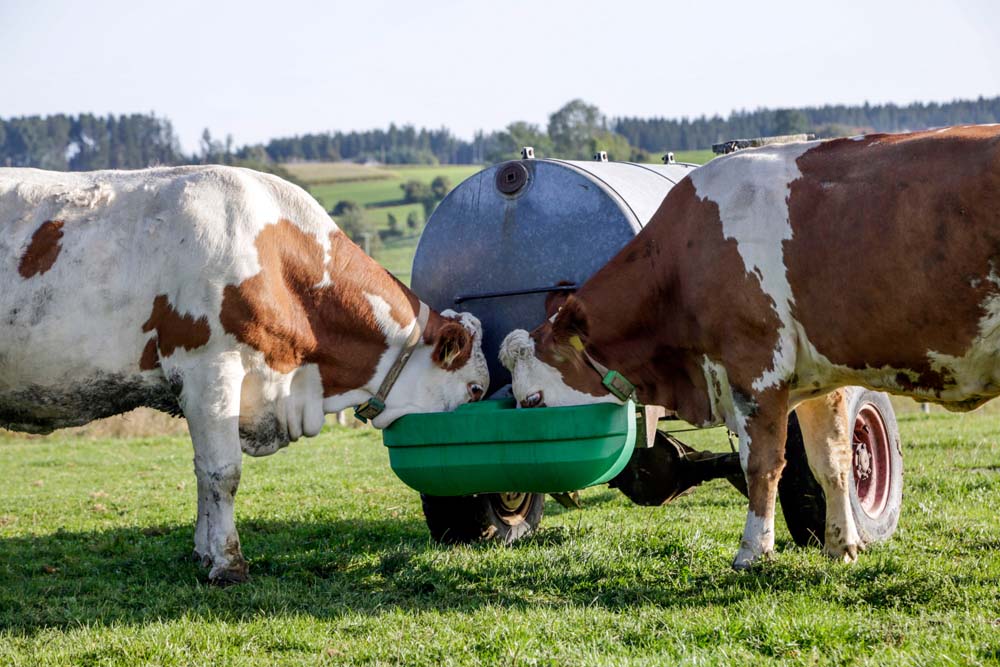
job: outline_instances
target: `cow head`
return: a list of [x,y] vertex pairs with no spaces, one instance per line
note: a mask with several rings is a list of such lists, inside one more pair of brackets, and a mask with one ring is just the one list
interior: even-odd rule
[[411,413],[451,411],[462,404],[482,399],[489,384],[489,377],[486,360],[482,350],[482,327],[480,321],[471,314],[446,310],[430,321],[420,344],[403,369],[385,401],[385,410],[371,422],[377,428],[383,428],[399,417]]
[[588,341],[589,331],[588,317],[583,303],[573,296],[563,298],[550,297],[546,303],[550,318],[530,333],[524,330],[514,330],[501,342],[500,361],[512,374],[512,390],[521,407],[559,406],[606,402],[621,402],[602,385],[600,375],[588,362],[583,351]]

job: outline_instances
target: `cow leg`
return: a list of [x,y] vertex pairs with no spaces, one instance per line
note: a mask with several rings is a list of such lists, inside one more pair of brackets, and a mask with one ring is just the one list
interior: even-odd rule
[[740,442],[740,458],[746,475],[749,494],[749,509],[741,543],[732,567],[738,570],[747,569],[760,559],[772,555],[774,546],[774,517],[778,482],[785,463],[784,454],[788,409],[786,389],[782,388],[757,394],[741,408],[737,407],[737,430]]
[[187,419],[194,449],[194,466],[198,484],[199,514],[195,534],[195,553],[212,566],[208,577],[213,583],[226,584],[245,581],[248,576],[247,564],[241,552],[239,539],[234,520],[234,500],[241,476],[242,458],[238,427],[241,385],[244,373],[238,355],[234,353],[201,364],[183,373],[182,408]]
[[211,557],[209,551],[208,531],[209,517],[209,500],[211,496],[210,486],[197,475],[197,520],[194,538],[195,547],[193,553],[193,560],[207,567],[211,565]]
[[824,551],[829,557],[846,562],[855,562],[860,544],[860,539],[850,505],[849,490],[852,456],[852,434],[849,410],[849,389],[839,389],[828,394],[802,403],[796,409],[810,468],[823,489],[826,500],[826,519]]

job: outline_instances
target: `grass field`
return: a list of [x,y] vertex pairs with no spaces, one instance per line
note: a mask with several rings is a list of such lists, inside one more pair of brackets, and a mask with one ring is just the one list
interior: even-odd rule
[[[404,237],[390,240],[372,250],[373,257],[403,281],[409,284],[410,270],[419,234],[404,228],[408,215],[415,211],[423,221],[424,211],[420,204],[406,204],[401,202],[403,194],[400,186],[407,181],[416,180],[429,184],[439,175],[449,179],[452,188],[482,169],[482,165],[441,165],[435,166],[411,165],[370,166],[347,163],[290,163],[284,165],[294,176],[308,185],[310,191],[329,212],[341,200],[352,200],[364,207],[366,215],[378,229],[388,228],[388,214],[393,214],[407,233]],[[711,150],[675,152],[675,160],[703,164],[713,157]]]
[[[265,459],[246,459],[236,513],[253,578],[248,584],[222,590],[205,585],[205,572],[188,561],[196,502],[189,441],[181,437],[122,440],[92,440],[56,436],[41,440],[0,440],[0,665],[264,665],[287,664],[441,665],[866,664],[996,664],[1000,659],[1000,419],[995,414],[902,416],[907,489],[899,532],[891,542],[869,549],[853,567],[829,562],[815,550],[795,548],[779,524],[777,560],[740,575],[728,569],[742,528],[746,501],[725,483],[714,481],[664,508],[636,508],[617,492],[603,487],[585,490],[583,511],[568,511],[549,501],[541,531],[519,546],[440,547],[429,540],[416,495],[393,477],[375,431],[336,429]],[[718,430],[683,435],[694,444],[725,448]]]

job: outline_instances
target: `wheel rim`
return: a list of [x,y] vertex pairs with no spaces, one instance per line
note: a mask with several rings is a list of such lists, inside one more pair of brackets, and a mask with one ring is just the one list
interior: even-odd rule
[[866,403],[859,411],[855,419],[852,442],[852,469],[859,503],[865,514],[874,519],[884,511],[888,502],[892,476],[890,442],[882,415],[872,403]]
[[502,521],[508,525],[515,525],[524,521],[527,516],[530,505],[531,494],[523,493],[498,493],[490,495],[490,502],[496,512]]

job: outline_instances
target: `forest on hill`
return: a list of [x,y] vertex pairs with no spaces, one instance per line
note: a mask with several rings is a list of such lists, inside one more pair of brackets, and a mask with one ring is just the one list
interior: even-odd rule
[[301,161],[346,161],[391,164],[484,164],[517,157],[522,146],[534,146],[536,156],[587,160],[598,150],[606,150],[611,160],[647,161],[665,151],[704,149],[724,140],[806,132],[827,138],[869,132],[894,132],[962,124],[1000,122],[1000,96],[939,103],[836,105],[782,109],[738,110],[725,117],[673,118],[606,117],[598,107],[577,98],[550,114],[546,127],[518,120],[501,130],[476,133],[472,139],[458,138],[448,128],[431,129],[391,124],[387,129],[321,132],[272,139],[266,143],[236,146],[230,135],[219,141],[206,128],[197,151],[184,154],[169,119],[152,113],[123,115],[61,114],[0,119],[0,166],[24,166],[60,170],[84,170],[201,163],[249,164],[254,166]]

